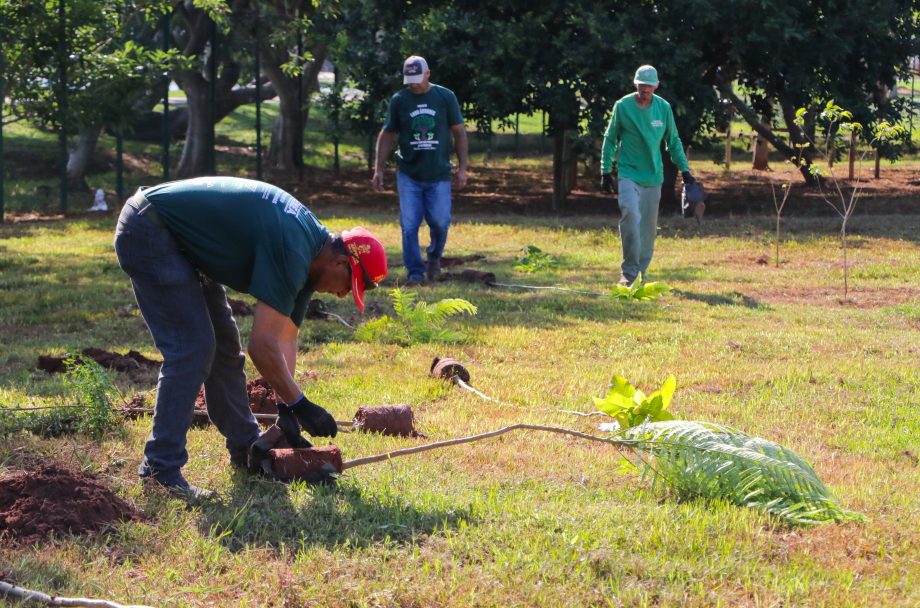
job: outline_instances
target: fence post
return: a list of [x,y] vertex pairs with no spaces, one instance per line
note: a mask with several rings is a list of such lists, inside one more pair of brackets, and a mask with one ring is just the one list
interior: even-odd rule
[[58,0],[58,13],[60,30],[59,51],[59,78],[60,82],[59,99],[59,119],[60,123],[59,140],[60,186],[60,204],[62,212],[66,213],[68,205],[68,194],[67,163],[68,159],[66,126],[67,100],[67,57],[66,12],[65,0]]
[[[164,73],[163,119],[162,124],[163,135],[162,148],[163,181],[169,181],[169,156],[170,140],[169,107],[169,90],[170,78],[168,73]],[[170,13],[167,12],[163,18],[163,33],[162,50],[168,53],[170,44]]]
[[848,159],[848,178],[853,181],[855,172],[856,141],[856,136],[854,131],[851,131],[850,135],[850,139]]
[[298,77],[297,114],[297,134],[296,138],[297,150],[298,180],[302,183],[304,174],[303,159],[304,131],[304,122],[303,118],[304,110],[304,76],[305,66],[303,60],[303,35],[299,24],[298,23],[297,40],[297,49],[298,59],[301,68]]
[[874,179],[880,179],[880,163],[881,155],[880,150],[877,146],[875,150],[874,175]]
[[261,129],[261,68],[260,53],[261,49],[260,28],[260,11],[257,5],[254,24],[255,30],[254,36],[255,46],[254,58],[255,62],[256,109],[255,123],[256,135],[256,169],[257,179],[262,180],[262,152]]
[[731,120],[729,120],[726,132],[726,139],[724,151],[724,157],[725,171],[726,173],[730,172],[732,159],[732,137]]
[[4,43],[5,15],[4,11],[0,8],[0,223],[4,223],[4,217],[5,167],[3,149],[3,111],[5,107],[5,66]]
[[208,171],[210,175],[216,175],[216,128],[217,116],[216,103],[217,55],[218,46],[217,41],[218,34],[216,20],[210,19],[210,37],[211,51],[210,55],[208,99],[209,104],[208,153]]

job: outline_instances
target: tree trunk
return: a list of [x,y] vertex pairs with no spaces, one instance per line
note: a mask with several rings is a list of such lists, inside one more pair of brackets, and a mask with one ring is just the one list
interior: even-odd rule
[[298,108],[299,99],[298,90],[300,79],[296,77],[289,77],[282,72],[281,65],[289,60],[287,49],[270,49],[265,54],[263,69],[276,91],[280,101],[279,114],[272,128],[272,135],[267,157],[268,165],[286,172],[301,169],[302,157],[299,147],[302,143],[302,133],[298,132],[301,127],[305,128],[309,114],[309,94],[317,89],[318,75],[326,56],[326,48],[322,45],[317,45],[312,52],[314,60],[305,66],[304,77],[303,108]]
[[733,107],[757,133],[765,139],[787,159],[794,164],[798,164],[801,173],[808,184],[815,184],[815,179],[809,171],[810,163],[807,159],[801,164],[795,163],[798,156],[796,150],[787,144],[780,138],[766,125],[761,122],[757,113],[734,93],[731,83],[726,81],[721,75],[715,74],[713,78],[717,89],[723,99],[727,99]]
[[70,151],[66,169],[67,169],[68,185],[69,189],[75,191],[89,191],[89,186],[86,180],[86,173],[93,158],[101,128],[97,127],[87,127],[81,130],[75,147]]
[[186,94],[187,99],[188,117],[185,140],[178,166],[176,170],[176,176],[180,179],[207,174],[209,169],[210,135],[211,130],[208,94],[209,85],[199,74],[182,78],[180,85]]

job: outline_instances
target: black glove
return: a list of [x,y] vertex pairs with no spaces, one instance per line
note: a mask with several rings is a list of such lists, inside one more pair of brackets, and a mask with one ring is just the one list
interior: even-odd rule
[[276,424],[284,433],[285,437],[292,448],[306,448],[313,447],[311,443],[301,435],[301,427],[296,416],[290,407],[280,402],[277,405],[279,412]]
[[684,171],[681,173],[684,184],[688,184],[695,183],[695,179],[691,174],[689,171]]
[[606,193],[613,193],[613,181],[611,173],[606,173],[602,174],[601,181],[601,190]]
[[[301,425],[305,431],[312,436],[335,437],[337,433],[337,425],[335,419],[323,408],[303,396],[298,401],[290,405],[278,404],[279,413],[278,424],[290,441],[290,431],[297,427],[295,431],[298,435]],[[296,417],[291,425],[292,417]]]

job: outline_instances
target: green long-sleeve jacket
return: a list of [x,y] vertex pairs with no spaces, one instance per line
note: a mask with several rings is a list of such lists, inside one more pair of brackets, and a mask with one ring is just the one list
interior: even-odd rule
[[677,130],[670,103],[654,94],[649,108],[641,108],[636,104],[635,94],[631,93],[618,100],[614,106],[612,115],[604,136],[601,163],[601,174],[609,173],[616,158],[619,178],[628,178],[643,186],[655,186],[663,183],[663,172],[660,145],[663,140],[670,157],[680,171],[690,171]]

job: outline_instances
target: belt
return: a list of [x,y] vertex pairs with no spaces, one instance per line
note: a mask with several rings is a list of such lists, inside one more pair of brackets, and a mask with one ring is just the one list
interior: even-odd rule
[[146,216],[150,221],[161,228],[166,228],[166,226],[156,209],[143,194],[141,189],[138,190],[132,198],[135,200],[135,207],[138,215]]

